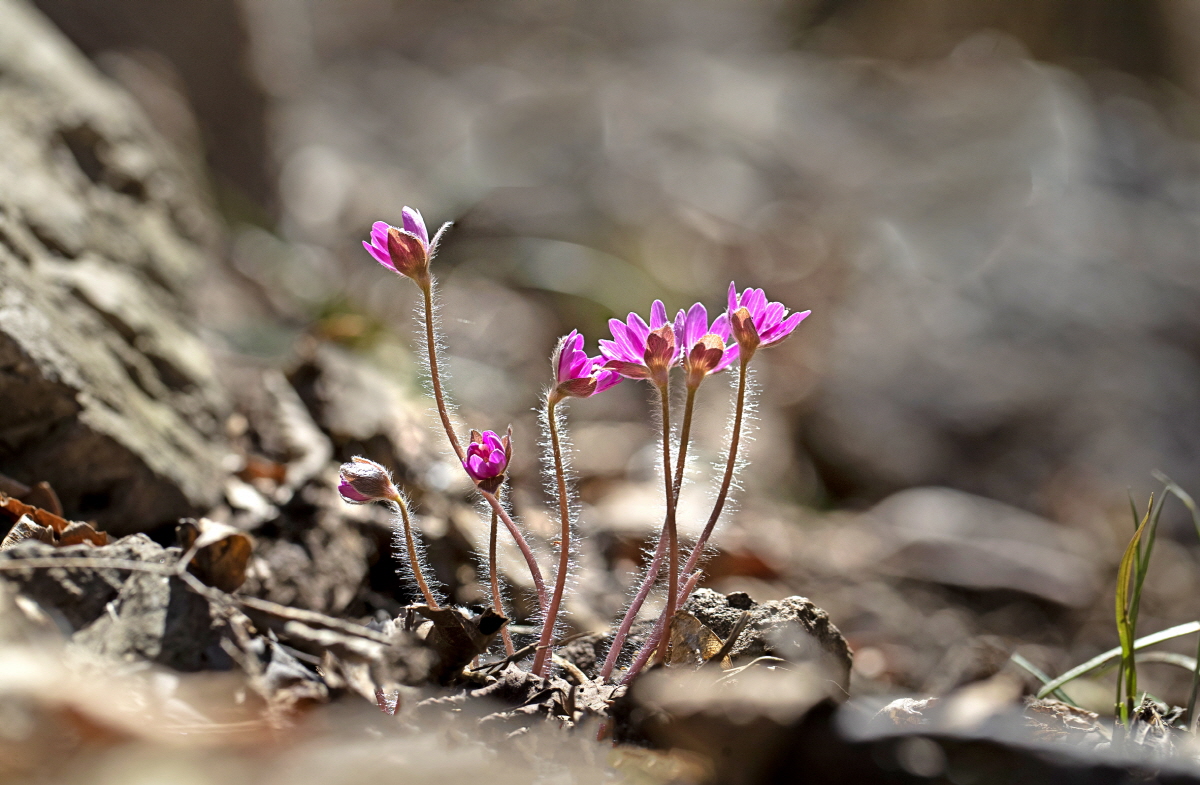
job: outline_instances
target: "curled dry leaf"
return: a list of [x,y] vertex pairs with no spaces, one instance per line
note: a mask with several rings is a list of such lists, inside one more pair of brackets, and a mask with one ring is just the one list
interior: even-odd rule
[[426,605],[411,606],[410,610],[428,619],[431,624],[423,625],[417,631],[438,657],[431,675],[443,684],[452,681],[478,655],[486,652],[508,619],[489,608],[477,616],[469,617],[453,608],[433,609]]
[[252,540],[247,534],[225,524],[202,518],[198,520],[188,519],[181,521],[176,531],[179,542],[185,553],[194,550],[194,554],[189,564],[189,571],[206,584],[226,592],[233,592],[244,583],[253,548]]
[[[0,524],[6,519],[12,525],[0,546],[0,551],[7,550],[22,541],[32,539],[59,547],[84,543],[100,546],[107,545],[109,541],[107,533],[96,530],[90,523],[69,521],[50,511],[24,502],[0,492]],[[56,505],[58,500],[44,482],[38,485],[44,487]]]

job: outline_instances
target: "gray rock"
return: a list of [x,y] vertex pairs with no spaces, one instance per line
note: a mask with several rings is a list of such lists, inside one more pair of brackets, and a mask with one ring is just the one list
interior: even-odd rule
[[744,664],[758,657],[771,656],[794,662],[810,661],[819,665],[848,694],[852,655],[848,643],[826,613],[806,598],[795,596],[759,604],[740,591],[727,596],[709,589],[697,589],[683,607],[723,639],[727,639],[744,613],[749,613],[749,620],[730,652],[730,657]]
[[215,224],[200,191],[129,98],[98,74],[38,13],[19,0],[0,0],[0,249],[0,471],[25,482],[50,481],[70,517],[90,518],[118,536],[204,510],[219,498],[225,447],[222,425],[228,405],[188,311],[188,292],[213,256]]

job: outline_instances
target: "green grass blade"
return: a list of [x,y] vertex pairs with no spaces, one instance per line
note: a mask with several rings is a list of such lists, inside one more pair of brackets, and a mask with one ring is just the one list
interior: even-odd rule
[[[1012,662],[1028,672],[1036,678],[1044,685],[1050,682],[1051,678],[1043,671],[1027,659],[1014,651],[1010,658]],[[1060,688],[1055,688],[1052,693],[1056,698],[1066,703],[1073,705],[1078,705]]]
[[[1119,646],[1102,653],[1052,680],[1039,690],[1036,697],[1044,697],[1059,688],[1102,667],[1120,656],[1122,651]],[[1169,640],[1200,632],[1200,621],[1192,621],[1136,640],[1133,647],[1135,651],[1150,647]]]

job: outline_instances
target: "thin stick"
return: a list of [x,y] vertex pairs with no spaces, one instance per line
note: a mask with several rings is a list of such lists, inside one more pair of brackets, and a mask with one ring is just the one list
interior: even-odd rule
[[[504,610],[499,585],[497,554],[498,515],[493,508],[491,515],[489,542],[489,564],[490,582],[494,611],[503,616],[507,616]],[[505,649],[507,655],[513,655],[514,647],[508,625],[506,625],[500,630]]]
[[560,556],[554,591],[544,620],[537,653],[531,671],[536,675],[545,677],[548,672],[552,651],[551,643],[558,613],[565,590],[566,579],[570,564],[570,509],[564,464],[557,422],[557,402],[552,392],[546,400],[546,413],[554,462],[561,525],[560,538]]
[[461,465],[465,460],[465,455],[451,422],[441,382],[437,354],[437,345],[434,326],[435,316],[433,306],[433,284],[431,280],[427,285],[422,286],[424,301],[426,337],[430,372],[436,403],[442,424],[448,439]]
[[[742,358],[740,364],[740,372],[734,422],[726,468],[715,504],[709,519],[700,537],[694,546],[683,569],[684,574],[691,574],[696,568],[715,526],[722,514],[736,468],[737,458],[744,415],[747,386],[747,374],[748,358]],[[678,602],[686,602],[687,597],[683,596]]]
[[[666,504],[666,520],[665,531],[668,541],[668,574],[667,603],[663,613],[668,620],[674,616],[678,598],[679,570],[679,554],[670,442],[670,430],[669,379],[658,388],[661,401],[663,464]],[[663,636],[659,652],[659,658],[665,661],[670,636]]]
[[428,606],[434,610],[438,610],[439,606],[424,577],[415,544],[407,502],[402,495],[398,494],[392,500],[397,504],[401,515],[405,540],[413,573]]
[[540,568],[528,543],[516,525],[493,493],[480,489],[481,493],[512,535],[527,563],[534,582],[540,608],[543,613],[547,610],[548,598]]
[[[643,579],[642,583],[624,615],[611,644],[604,664],[599,674],[600,682],[606,681],[614,669],[630,630],[647,597],[658,579],[668,540],[660,535],[653,557]],[[677,507],[683,476],[683,471],[690,440],[690,430],[694,406],[696,388],[688,387],[683,423],[681,431],[679,453],[674,482],[674,500]]]

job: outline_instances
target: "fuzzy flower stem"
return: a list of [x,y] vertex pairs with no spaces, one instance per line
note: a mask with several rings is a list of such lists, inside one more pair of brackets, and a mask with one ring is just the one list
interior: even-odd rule
[[[489,557],[488,561],[490,582],[494,611],[503,616],[507,616],[504,610],[500,591],[497,558],[498,515],[493,508],[491,516],[489,544]],[[506,655],[511,656],[515,650],[507,624],[500,630],[505,649]]]
[[546,413],[553,454],[561,525],[560,542],[560,557],[554,590],[546,616],[532,670],[534,674],[546,677],[552,652],[554,628],[565,589],[566,580],[570,564],[570,513],[563,454],[561,447],[557,418],[557,401],[552,392],[547,398]]
[[[599,675],[602,682],[608,679],[614,669],[630,630],[639,612],[658,578],[668,542],[666,538],[660,536],[656,549],[642,583],[622,619],[609,650]],[[689,385],[687,392],[674,484],[674,499],[676,510],[683,477],[683,468],[689,444],[696,388]]]
[[[738,390],[734,420],[726,468],[714,507],[705,528],[693,548],[684,567],[684,573],[689,574],[696,569],[699,561],[703,555],[708,541],[723,511],[736,467],[745,406],[745,401],[748,382],[748,365],[750,357],[743,356],[740,360]],[[683,596],[679,599],[680,603],[686,602],[688,596]]]
[[[679,553],[675,509],[675,505],[670,442],[670,428],[669,381],[665,381],[658,386],[661,403],[662,437],[666,507],[665,533],[668,543],[668,587],[667,602],[664,610],[665,618],[673,618],[677,605],[679,582]],[[665,660],[666,650],[669,644],[669,636],[663,636],[659,653],[660,658]]]
[[421,286],[424,298],[426,337],[430,372],[438,411],[448,439],[461,464],[465,459],[465,455],[451,422],[441,382],[437,354],[437,345],[434,324],[435,318],[433,296],[433,283],[429,281]]
[[[667,616],[663,615],[658,620],[650,636],[639,652],[631,666],[621,682],[622,686],[628,684],[645,666],[657,649],[666,647],[661,645],[663,640],[669,641],[669,637],[664,635],[666,624]],[[703,574],[700,570],[688,576],[680,593],[681,596],[687,596],[694,590]]]
[[440,608],[423,575],[416,547],[407,503],[402,495],[398,494],[392,498],[398,507],[401,515],[405,540],[410,562],[416,580],[429,608],[435,610]]
[[[735,470],[745,408],[745,401],[748,382],[747,366],[750,358],[743,356],[740,360],[739,382],[734,421],[726,469],[712,513],[700,537],[692,550],[684,567],[684,574],[691,575],[677,598],[677,605],[685,603],[699,581],[702,572],[696,568],[714,528],[723,511]],[[656,647],[665,648],[664,641],[669,643],[669,636],[662,635],[668,622],[675,614],[664,612],[657,624],[655,630],[635,659],[622,683],[626,683],[642,669]]]
[[516,525],[500,503],[495,494],[479,488],[480,492],[512,535],[528,565],[534,582],[540,609],[545,612],[548,605],[548,599],[540,568],[528,543]]

